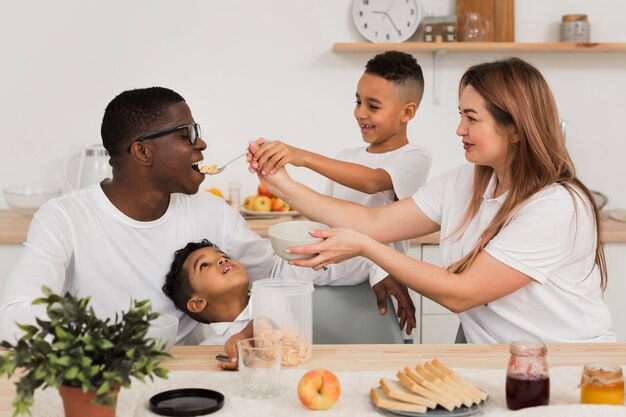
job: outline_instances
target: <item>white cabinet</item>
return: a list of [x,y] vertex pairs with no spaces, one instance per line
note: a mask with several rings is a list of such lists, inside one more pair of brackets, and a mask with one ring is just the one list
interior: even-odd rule
[[606,302],[611,310],[613,321],[613,330],[617,333],[618,342],[626,342],[626,247],[626,243],[610,243],[605,245],[605,254],[607,266],[608,278],[608,284],[604,296]]
[[[419,299],[419,308],[417,301],[415,303],[418,310],[417,319],[418,325],[414,337],[415,343],[426,343],[441,344],[454,343],[458,329],[460,321],[456,314],[427,298],[414,293],[414,300]],[[434,265],[441,266],[440,254],[438,245],[428,245],[411,245],[408,255]]]

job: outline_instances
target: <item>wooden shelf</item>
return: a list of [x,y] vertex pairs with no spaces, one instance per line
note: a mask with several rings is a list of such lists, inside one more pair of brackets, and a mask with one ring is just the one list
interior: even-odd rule
[[626,43],[573,43],[565,42],[543,43],[490,42],[444,42],[432,43],[420,42],[386,43],[355,42],[351,43],[335,43],[333,46],[333,51],[338,52],[381,52],[392,49],[407,52],[426,52],[449,51],[482,52],[508,52],[512,51],[521,52],[626,52]]
[[414,42],[392,43],[352,42],[350,43],[333,43],[333,51],[340,53],[377,53],[389,50],[396,50],[409,53],[416,52],[427,52],[432,53],[434,58],[433,71],[433,105],[440,105],[441,78],[440,74],[443,66],[443,56],[449,52],[519,52],[606,52],[626,52],[626,43],[583,43],[563,42],[541,43],[493,42]]

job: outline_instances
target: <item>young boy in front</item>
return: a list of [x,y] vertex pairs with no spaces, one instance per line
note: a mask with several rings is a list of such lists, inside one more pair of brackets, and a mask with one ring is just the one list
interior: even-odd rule
[[[424,147],[408,141],[407,125],[414,117],[422,98],[424,87],[422,70],[415,58],[408,54],[396,51],[388,51],[374,57],[366,64],[365,71],[358,82],[354,114],[366,146],[343,150],[333,159],[274,140],[259,148],[254,154],[252,166],[265,175],[272,173],[289,163],[295,166],[303,166],[315,171],[329,179],[325,193],[333,197],[351,201],[371,207],[381,206],[411,196],[426,182],[431,164],[430,152]],[[409,241],[391,242],[395,249],[404,253],[408,251]]]
[[249,307],[249,277],[244,267],[239,263],[231,259],[215,245],[204,238],[200,243],[192,242],[176,252],[169,272],[162,290],[174,303],[176,307],[195,320],[209,325],[213,334],[200,344],[207,345],[224,344],[226,353],[231,358],[231,362],[218,362],[218,367],[225,369],[237,369],[237,341],[253,337],[252,319]]

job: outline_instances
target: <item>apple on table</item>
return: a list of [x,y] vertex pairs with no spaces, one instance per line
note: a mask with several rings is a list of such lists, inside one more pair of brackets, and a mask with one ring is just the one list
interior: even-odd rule
[[330,371],[323,369],[315,369],[308,372],[301,378],[297,388],[298,397],[304,406],[313,410],[325,410],[330,408],[338,401],[341,391],[339,381],[335,375]]

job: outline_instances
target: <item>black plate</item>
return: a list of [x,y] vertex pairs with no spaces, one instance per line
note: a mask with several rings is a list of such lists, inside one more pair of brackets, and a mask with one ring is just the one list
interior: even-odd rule
[[193,416],[210,414],[222,408],[224,404],[224,395],[216,391],[205,389],[187,388],[185,389],[179,389],[162,392],[151,397],[149,401],[151,411],[157,414],[167,416]]

